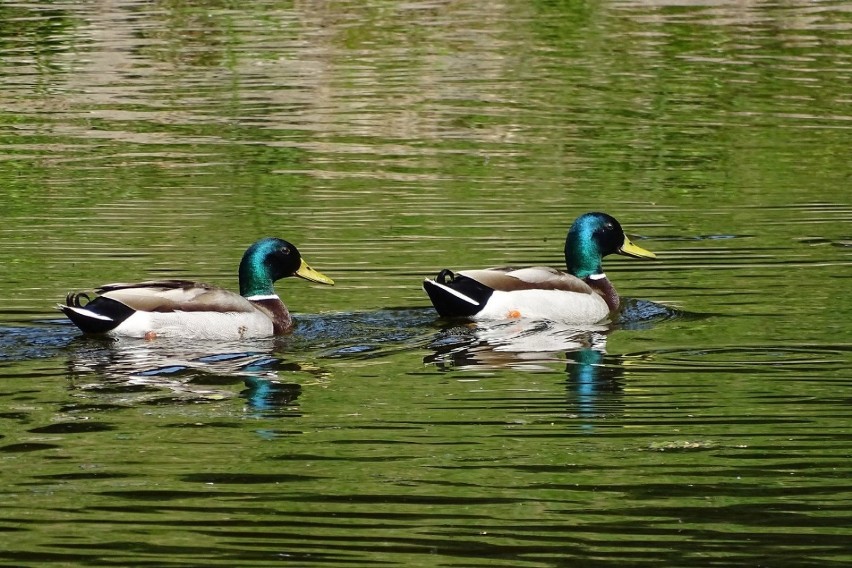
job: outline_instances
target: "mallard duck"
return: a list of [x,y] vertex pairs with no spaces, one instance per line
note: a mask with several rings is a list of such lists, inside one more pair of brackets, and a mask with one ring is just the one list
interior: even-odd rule
[[239,266],[240,295],[210,284],[184,280],[167,280],[108,284],[95,289],[97,297],[91,300],[86,293],[68,293],[65,303],[57,307],[85,333],[152,339],[158,337],[176,337],[200,339],[238,339],[264,337],[285,333],[292,329],[292,319],[286,307],[274,291],[273,283],[281,278],[297,276],[313,282],[334,285],[333,280],[308,266],[295,246],[279,238],[264,238],[251,245],[244,254]]
[[568,232],[564,251],[568,273],[547,267],[533,267],[517,269],[504,267],[454,272],[444,269],[433,279],[426,279],[422,285],[440,316],[489,320],[519,318],[547,319],[575,324],[591,324],[605,321],[619,309],[619,296],[603,271],[601,263],[603,257],[615,253],[637,258],[655,258],[654,254],[632,243],[627,237],[618,221],[605,213],[594,212],[584,214],[575,220]]

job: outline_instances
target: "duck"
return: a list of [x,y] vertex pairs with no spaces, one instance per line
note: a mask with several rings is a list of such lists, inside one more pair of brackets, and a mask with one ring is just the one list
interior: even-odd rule
[[274,281],[291,276],[326,285],[334,285],[332,279],[310,267],[293,244],[279,238],[267,237],[254,242],[243,254],[239,267],[239,294],[217,286],[190,280],[152,280],[134,283],[116,283],[103,285],[95,289],[96,298],[91,299],[86,292],[72,292],[67,295],[65,303],[56,305],[84,334],[131,338],[155,339],[159,337],[226,340],[261,338],[289,333],[293,327],[292,316],[273,288]]
[[613,253],[640,259],[654,259],[655,254],[631,242],[616,219],[604,212],[589,212],[578,217],[568,229],[564,250],[567,272],[544,266],[520,268],[502,267],[457,271],[442,269],[434,279],[425,279],[422,286],[440,316],[476,320],[542,319],[577,325],[589,325],[605,323],[611,320],[620,308],[620,297],[602,269],[602,258]]

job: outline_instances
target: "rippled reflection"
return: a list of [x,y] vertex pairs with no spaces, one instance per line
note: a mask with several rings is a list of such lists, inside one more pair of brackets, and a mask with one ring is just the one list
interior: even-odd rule
[[566,396],[565,407],[567,415],[576,418],[601,418],[619,410],[618,398],[623,388],[620,379],[623,374],[623,365],[618,357],[607,356],[605,350],[608,328],[599,326],[571,327],[556,322],[515,320],[510,322],[472,324],[466,327],[453,327],[443,330],[429,346],[435,352],[425,358],[425,362],[433,364],[443,371],[464,370],[490,370],[511,369],[528,372],[553,373],[557,363],[563,363],[566,375]]
[[[341,360],[352,367],[396,352],[417,349],[426,331],[419,327],[435,319],[431,310],[381,310],[376,312],[346,313],[325,316],[309,315],[298,316],[296,331],[288,336],[236,342],[198,341],[161,338],[150,341],[130,339],[95,338],[82,336],[64,322],[52,348],[43,348],[41,356],[67,354],[67,374],[74,388],[89,394],[109,398],[114,404],[162,404],[207,402],[234,398],[237,394],[246,400],[248,410],[271,414],[298,416],[297,401],[305,385],[320,385],[326,383],[332,369],[321,361]],[[33,343],[44,335],[30,329],[18,336],[8,335],[8,343],[18,350],[18,357],[34,349]]]
[[491,322],[487,321],[445,327],[428,346],[435,352],[425,358],[425,362],[435,364],[442,369],[511,368],[548,371],[552,370],[551,362],[564,360],[565,353],[572,353],[583,350],[605,353],[607,336],[618,329],[639,329],[648,328],[664,320],[696,316],[648,301],[623,298],[624,307],[616,322],[610,325],[588,325],[580,326],[545,320],[532,320],[524,319]]
[[125,404],[164,404],[206,402],[231,398],[236,395],[235,388],[242,383],[245,387],[239,394],[245,399],[250,409],[261,411],[292,409],[300,393],[301,385],[286,381],[286,375],[315,376],[323,374],[317,369],[307,369],[298,363],[285,361],[273,354],[276,348],[274,340],[257,340],[249,344],[206,342],[191,343],[167,340],[146,341],[128,340],[101,340],[86,338],[77,340],[69,346],[68,374],[75,389]]
[[548,363],[560,360],[563,353],[586,348],[604,350],[608,328],[600,326],[568,326],[555,322],[525,320],[521,319],[507,322],[480,322],[463,326],[454,326],[443,329],[428,347],[436,352],[424,359],[426,363],[435,363],[440,369],[488,369],[515,368],[525,370],[552,370]]
[[[430,352],[423,361],[445,373],[452,373],[460,380],[482,380],[481,371],[517,371],[552,376],[561,370],[564,375],[564,415],[583,430],[593,431],[609,418],[619,416],[624,410],[623,398],[629,372],[646,372],[668,356],[662,352],[634,353],[627,355],[607,353],[607,339],[621,330],[648,330],[682,321],[698,321],[708,316],[685,312],[644,300],[623,298],[623,311],[612,325],[579,326],[543,320],[523,320],[445,324],[428,344]],[[474,374],[477,379],[469,379],[455,371]]]

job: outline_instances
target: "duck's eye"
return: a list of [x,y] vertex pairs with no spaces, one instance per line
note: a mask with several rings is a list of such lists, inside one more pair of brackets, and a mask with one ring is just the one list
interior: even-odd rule
[[595,233],[597,235],[602,235],[614,229],[614,227],[612,223],[606,223],[597,229],[596,228]]
[[288,255],[290,254],[290,249],[287,247],[283,247],[279,249],[279,251],[281,254]]

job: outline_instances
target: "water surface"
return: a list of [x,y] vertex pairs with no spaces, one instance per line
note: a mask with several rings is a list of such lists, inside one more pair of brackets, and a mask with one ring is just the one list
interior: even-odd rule
[[[4,565],[569,566],[846,566],[852,559],[849,279],[852,256],[849,144],[852,133],[852,18],[844,2],[600,2],[262,2],[3,3],[0,7],[0,217],[0,482]],[[277,288],[299,320],[288,337],[237,343],[106,341],[83,337],[53,309],[66,293],[113,281],[176,277],[200,279],[236,290],[236,265],[247,244],[269,234],[292,240],[312,266],[335,279],[335,289],[288,280]],[[572,330],[542,321],[479,326],[436,318],[419,283],[442,268],[561,263],[562,243],[570,221],[587,210],[609,211],[658,261],[607,258],[605,271],[627,301],[623,316],[611,326]]]

